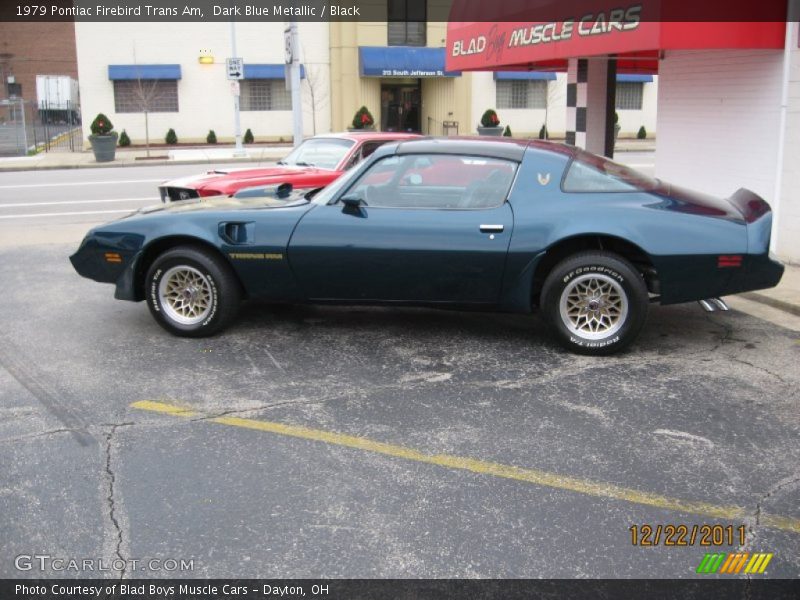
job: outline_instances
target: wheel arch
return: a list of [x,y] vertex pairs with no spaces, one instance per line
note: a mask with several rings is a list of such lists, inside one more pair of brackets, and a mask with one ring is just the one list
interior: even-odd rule
[[137,301],[144,300],[145,277],[150,267],[159,255],[170,249],[181,246],[194,246],[210,253],[220,258],[234,276],[242,291],[246,291],[239,275],[227,257],[215,246],[202,238],[186,235],[170,235],[155,239],[146,245],[142,250],[134,270],[134,294]]
[[611,234],[580,234],[561,239],[548,247],[537,264],[533,274],[533,279],[531,287],[531,297],[533,305],[538,305],[544,282],[550,272],[559,262],[576,253],[589,250],[602,250],[614,253],[628,260],[642,274],[649,292],[658,295],[660,291],[659,277],[654,262],[648,253],[639,246],[623,238]]

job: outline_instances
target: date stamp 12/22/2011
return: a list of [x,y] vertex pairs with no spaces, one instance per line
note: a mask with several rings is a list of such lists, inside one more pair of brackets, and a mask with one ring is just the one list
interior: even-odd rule
[[683,524],[642,524],[629,527],[632,545],[645,547],[652,546],[695,546],[710,547],[733,546],[744,546],[746,535],[746,525],[696,524],[691,525]]

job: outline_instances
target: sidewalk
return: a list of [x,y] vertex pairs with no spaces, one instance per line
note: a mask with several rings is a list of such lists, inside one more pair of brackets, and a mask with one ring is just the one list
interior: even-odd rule
[[800,266],[795,265],[785,264],[785,272],[779,285],[775,288],[740,294],[743,298],[764,304],[780,310],[800,317]]
[[248,146],[244,148],[244,156],[237,156],[233,146],[168,149],[162,146],[151,148],[149,159],[145,149],[137,148],[133,150],[118,148],[114,162],[96,163],[92,151],[78,151],[74,152],[62,151],[43,152],[33,156],[21,157],[0,157],[0,171],[18,171],[79,168],[111,168],[141,166],[153,166],[173,164],[213,164],[251,162],[271,162],[281,159],[291,151],[291,144]]
[[[281,159],[291,151],[291,144],[250,145],[244,148],[245,156],[234,156],[234,146],[204,147],[169,149],[162,146],[151,148],[150,158],[146,158],[146,150],[139,148],[133,149],[117,148],[115,161],[97,164],[91,151],[59,151],[43,152],[33,156],[19,157],[0,157],[0,171],[18,171],[79,168],[112,168],[132,166],[148,166],[174,164],[221,164],[234,162],[271,162]],[[655,150],[655,140],[622,139],[618,141],[615,148],[616,152],[649,152]]]

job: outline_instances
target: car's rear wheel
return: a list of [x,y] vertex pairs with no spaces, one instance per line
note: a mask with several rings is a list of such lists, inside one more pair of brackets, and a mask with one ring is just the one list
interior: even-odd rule
[[203,337],[213,335],[228,325],[235,317],[241,298],[241,292],[238,280],[221,258],[206,250],[192,246],[182,246],[168,250],[157,257],[147,272],[145,282],[147,303],[153,317],[166,330],[176,335],[190,337]]
[[566,259],[554,267],[546,279],[542,290],[541,305],[545,318],[561,344],[571,351],[583,354],[606,355],[620,351],[636,339],[645,321],[649,302],[648,292],[642,276],[627,260],[615,254],[599,251],[578,253]]

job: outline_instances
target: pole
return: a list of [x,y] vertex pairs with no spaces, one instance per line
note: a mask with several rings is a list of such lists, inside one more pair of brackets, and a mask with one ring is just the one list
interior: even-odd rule
[[[234,123],[235,145],[234,156],[244,156],[245,154],[242,143],[242,139],[240,117],[240,98],[239,94],[234,94]],[[238,57],[236,43],[235,23],[232,19],[230,23],[231,43],[232,57]]]
[[300,49],[297,22],[294,18],[290,23],[290,31],[292,47],[292,59],[290,72],[291,86],[291,97],[293,117],[293,144],[295,148],[303,142],[303,128],[301,90],[301,79],[299,49]]
[[787,112],[788,108],[791,57],[792,51],[792,31],[797,25],[798,15],[792,15],[792,0],[787,0],[787,11],[785,29],[784,51],[782,69],[782,80],[779,110],[779,122],[776,159],[776,166],[774,190],[772,201],[773,217],[769,251],[777,253],[780,232],[781,202],[784,162]]

